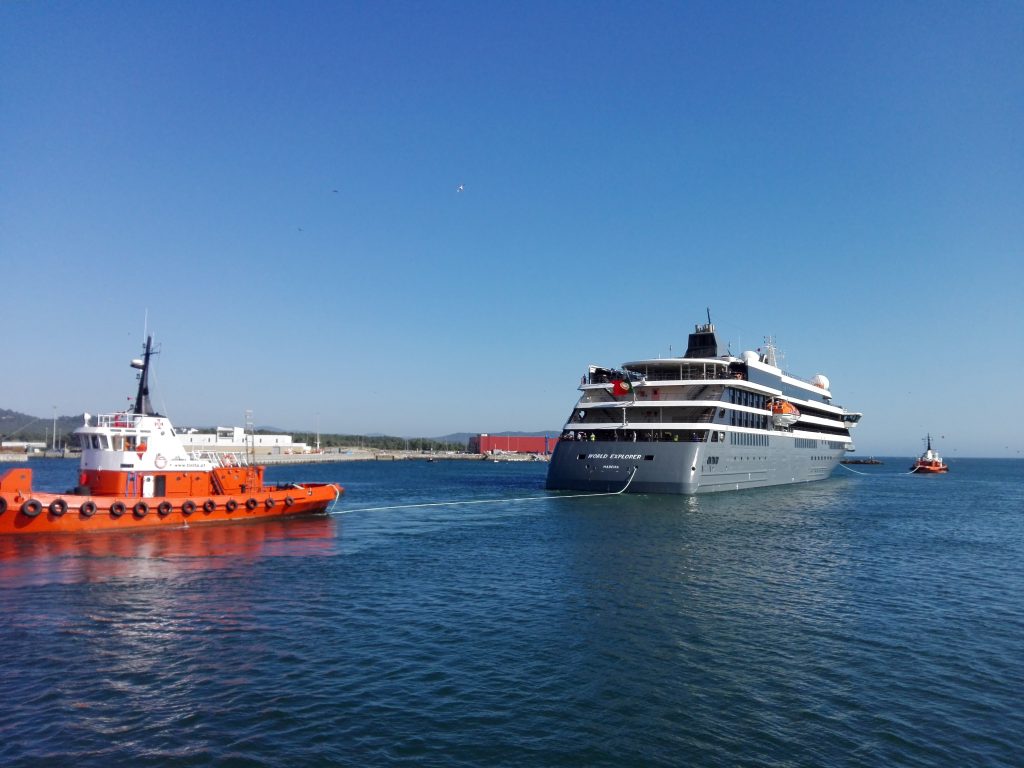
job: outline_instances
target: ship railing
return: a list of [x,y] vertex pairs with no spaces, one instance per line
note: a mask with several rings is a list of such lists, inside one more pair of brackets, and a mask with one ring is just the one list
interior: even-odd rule
[[134,427],[143,418],[142,415],[129,412],[119,412],[108,414],[100,414],[95,417],[95,424],[100,427],[115,428],[125,428]]
[[[721,362],[708,362],[706,363],[681,363],[677,365],[659,365],[655,366],[641,365],[631,366],[628,370],[631,379],[635,382],[639,379],[648,383],[658,381],[707,381],[728,379],[733,377],[729,370],[727,365]],[[600,377],[596,376],[589,383],[604,383]]]
[[593,440],[634,443],[638,442],[708,442],[709,430],[703,429],[668,428],[653,429],[647,428],[638,428],[628,425],[614,429],[580,430],[564,430],[559,440],[568,442],[577,441],[585,444]]

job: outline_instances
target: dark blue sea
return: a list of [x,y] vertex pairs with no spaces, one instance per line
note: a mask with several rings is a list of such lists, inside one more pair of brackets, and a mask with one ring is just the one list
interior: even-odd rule
[[[10,766],[1017,766],[1024,764],[1024,460],[954,460],[946,477],[907,476],[908,458],[837,473],[819,483],[700,497],[612,496],[566,498],[543,491],[544,463],[370,462],[270,468],[272,480],[340,480],[348,492],[332,516],[273,523],[85,536],[0,538],[0,764]],[[37,486],[60,491],[75,483],[76,463],[41,459],[33,464]]]

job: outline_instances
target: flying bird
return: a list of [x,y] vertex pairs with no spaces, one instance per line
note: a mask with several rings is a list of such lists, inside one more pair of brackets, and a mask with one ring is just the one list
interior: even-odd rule
[[462,184],[460,183],[457,188],[457,192],[463,192],[464,190],[464,184]]

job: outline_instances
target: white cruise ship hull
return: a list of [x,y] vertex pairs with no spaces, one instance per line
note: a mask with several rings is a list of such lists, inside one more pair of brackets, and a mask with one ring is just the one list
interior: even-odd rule
[[596,492],[683,494],[709,493],[814,481],[829,477],[846,452],[830,446],[827,440],[803,440],[798,449],[792,436],[769,436],[767,446],[736,446],[720,443],[632,442],[612,441],[560,441],[556,447],[549,466],[546,487],[552,490],[578,490]]

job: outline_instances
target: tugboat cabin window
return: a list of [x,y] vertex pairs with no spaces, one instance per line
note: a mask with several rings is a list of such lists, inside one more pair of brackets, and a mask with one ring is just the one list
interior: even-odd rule
[[92,435],[84,434],[79,436],[82,450],[90,449],[101,450],[108,448],[107,440],[105,435],[100,435],[94,434]]

